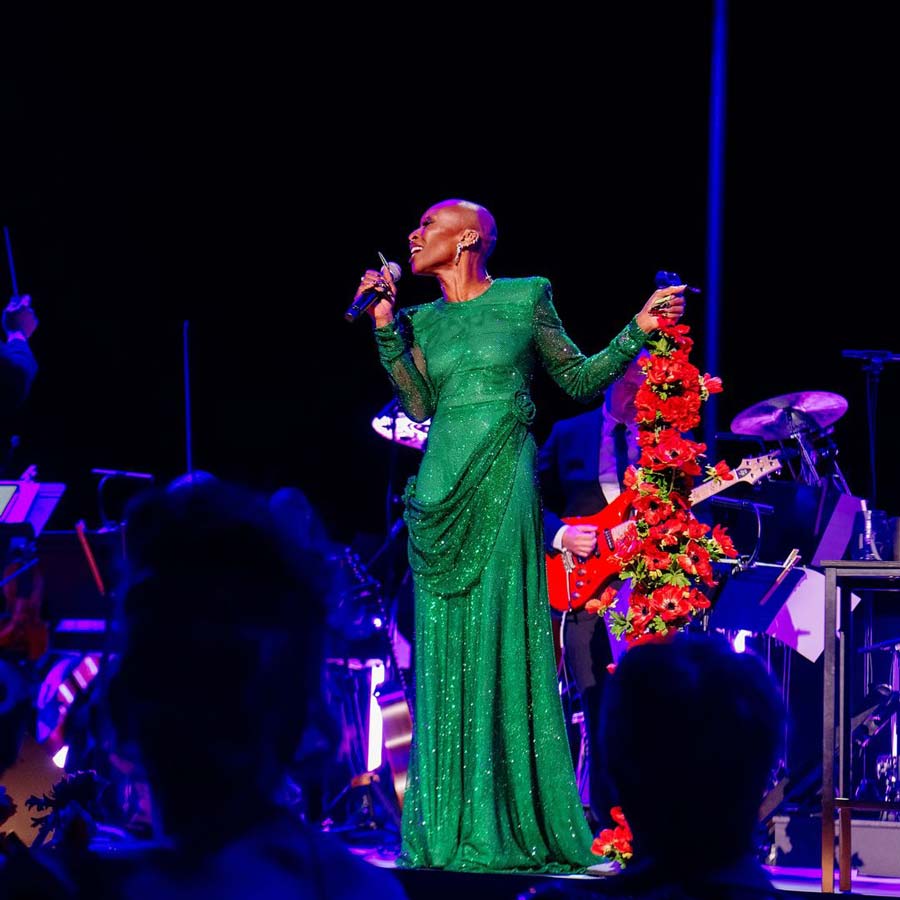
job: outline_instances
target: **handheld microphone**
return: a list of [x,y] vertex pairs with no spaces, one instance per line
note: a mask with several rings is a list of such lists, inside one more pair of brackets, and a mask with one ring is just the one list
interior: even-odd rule
[[[344,314],[344,319],[349,322],[354,322],[370,307],[385,297],[385,292],[376,290],[369,290],[356,298]],[[394,282],[400,279],[402,272],[401,267],[395,261],[387,262],[379,252],[382,265],[388,269]]]
[[[660,270],[655,274],[655,284],[657,289],[678,285],[684,283],[677,273],[664,271]],[[693,286],[687,285],[685,291],[691,293],[699,293],[702,291],[698,288]]]

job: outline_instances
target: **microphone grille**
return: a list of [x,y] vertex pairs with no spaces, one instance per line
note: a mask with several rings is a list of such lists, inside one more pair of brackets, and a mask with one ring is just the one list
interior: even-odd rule
[[678,274],[673,272],[663,271],[661,270],[656,273],[655,280],[656,288],[658,289],[681,284],[682,282]]
[[395,282],[401,278],[402,272],[400,265],[393,261],[389,261],[386,265],[389,270],[392,278]]

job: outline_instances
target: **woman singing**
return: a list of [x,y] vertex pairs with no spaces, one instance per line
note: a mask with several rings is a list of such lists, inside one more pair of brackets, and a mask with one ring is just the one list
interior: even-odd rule
[[545,575],[540,502],[535,476],[536,445],[529,428],[536,412],[529,392],[533,375],[540,364],[567,394],[588,404],[622,374],[664,317],[673,323],[684,313],[683,284],[657,290],[605,349],[588,357],[567,336],[554,307],[550,283],[544,277],[492,278],[485,267],[498,238],[494,218],[484,206],[452,198],[430,207],[409,236],[411,272],[436,277],[441,295],[431,303],[395,311],[396,288],[388,267],[364,273],[356,297],[374,289],[384,296],[370,308],[379,355],[404,412],[415,422],[431,418],[426,451],[405,495],[410,564],[415,586],[415,713],[409,779],[403,809],[400,866],[475,871],[576,872],[598,862],[577,790],[558,690]]

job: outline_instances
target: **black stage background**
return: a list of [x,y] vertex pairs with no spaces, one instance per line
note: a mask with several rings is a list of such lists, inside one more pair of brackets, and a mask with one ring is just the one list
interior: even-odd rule
[[[42,322],[32,342],[42,369],[19,425],[21,466],[37,464],[40,478],[69,486],[51,525],[98,524],[95,467],[148,471],[164,482],[187,468],[182,336],[189,321],[193,466],[268,489],[289,484],[305,489],[339,542],[384,533],[388,481],[412,470],[419,456],[376,435],[369,422],[391,397],[365,320],[351,326],[341,319],[363,269],[376,263],[378,249],[406,266],[406,237],[427,205],[452,195],[487,204],[499,219],[500,241],[490,270],[495,276],[547,275],[570,335],[589,353],[604,345],[648,296],[656,269],[673,269],[702,287],[706,276],[707,162],[712,3],[638,4],[630,11],[560,7],[489,22],[471,5],[445,10],[439,37],[420,10],[356,14],[334,7],[305,22],[255,6],[226,16],[146,11],[144,21],[89,21],[83,10],[3,34],[0,217],[12,236],[20,291],[31,293]],[[886,22],[800,4],[734,4],[730,13],[721,336],[718,428],[726,431],[735,413],[768,398],[797,391],[834,391],[850,402],[833,433],[851,489],[865,496],[871,483],[862,363],[842,358],[842,349],[897,350],[895,273],[886,230],[896,166],[889,164]],[[877,506],[894,516],[900,509],[893,420],[900,367],[885,367],[878,406]],[[542,375],[536,384],[538,438],[576,406]],[[698,365],[705,364],[704,294],[688,306]],[[431,300],[436,284],[406,272],[400,304]],[[11,292],[5,264],[0,285]]]

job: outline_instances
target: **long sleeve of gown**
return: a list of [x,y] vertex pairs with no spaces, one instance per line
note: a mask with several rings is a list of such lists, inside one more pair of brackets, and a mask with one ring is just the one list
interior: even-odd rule
[[434,390],[427,375],[425,363],[421,350],[415,342],[409,318],[398,319],[389,324],[373,330],[381,364],[386,370],[392,383],[397,400],[408,417],[414,422],[423,422],[433,415],[435,407]]
[[585,404],[599,398],[605,388],[623,374],[629,363],[640,351],[648,338],[633,318],[607,347],[593,355],[587,356],[579,349],[567,334],[553,304],[551,284],[542,278],[542,289],[534,308],[533,329],[535,345],[547,371],[560,387],[570,396]]

